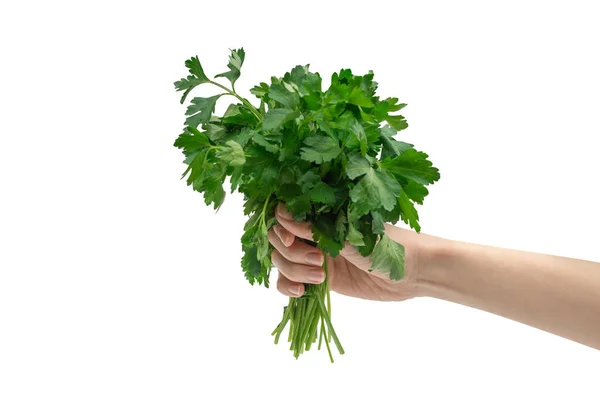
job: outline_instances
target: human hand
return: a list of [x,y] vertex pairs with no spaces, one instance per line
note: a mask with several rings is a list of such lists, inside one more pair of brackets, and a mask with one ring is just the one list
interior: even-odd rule
[[[371,265],[370,257],[363,257],[348,241],[337,258],[328,257],[329,289],[344,295],[372,300],[389,301],[400,301],[419,296],[417,281],[419,260],[423,246],[420,239],[421,235],[386,223],[386,235],[405,246],[406,273],[401,281],[390,280],[388,274],[377,271],[369,272]],[[310,222],[296,222],[281,202],[277,207],[275,213],[278,223],[269,230],[269,241],[275,248],[272,254],[272,262],[280,271],[276,287],[282,294],[292,297],[300,297],[305,292],[303,283],[318,284],[324,281],[326,272],[322,269],[323,257],[321,251],[305,243],[297,238],[313,240]]]

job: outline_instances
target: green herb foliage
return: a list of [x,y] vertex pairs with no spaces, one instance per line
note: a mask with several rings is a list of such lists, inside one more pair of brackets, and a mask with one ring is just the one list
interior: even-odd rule
[[[249,282],[269,285],[271,247],[266,232],[275,224],[274,209],[279,202],[285,202],[295,219],[311,221],[313,225],[313,240],[324,253],[336,257],[346,243],[373,260],[373,268],[389,274],[390,279],[399,280],[404,276],[404,247],[384,235],[384,223],[402,220],[420,232],[416,203],[421,205],[428,192],[426,186],[438,180],[440,175],[425,153],[416,150],[412,144],[396,140],[395,135],[408,127],[405,117],[396,113],[407,105],[392,97],[383,99],[375,95],[377,87],[372,71],[359,77],[346,68],[332,75],[329,87],[323,91],[321,75],[309,71],[309,65],[297,66],[280,78],[272,77],[269,83],[261,83],[250,90],[260,103],[257,107],[237,93],[234,87],[245,59],[244,49],[231,50],[227,71],[214,76],[229,79],[230,88],[208,78],[198,58],[193,57],[185,62],[190,75],[174,83],[176,90],[183,91],[182,104],[196,86],[215,85],[224,92],[210,97],[195,97],[190,100],[186,113],[185,127],[174,144],[183,151],[187,167],[183,175],[188,185],[204,195],[205,203],[219,209],[228,191],[239,191],[245,196],[244,213],[248,217],[242,238],[242,269]],[[328,345],[330,335],[339,344],[328,317],[330,310],[326,281],[323,285],[308,285],[304,299],[292,299],[275,333],[277,341],[288,319],[292,324],[290,339],[296,357],[318,337]],[[222,116],[214,115],[216,103],[227,97],[235,99]],[[223,188],[228,176],[230,188]],[[322,334],[316,334],[319,320]]]

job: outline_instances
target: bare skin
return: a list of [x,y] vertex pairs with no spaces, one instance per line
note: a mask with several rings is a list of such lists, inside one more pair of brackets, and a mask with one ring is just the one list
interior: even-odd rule
[[[348,242],[337,258],[328,258],[330,289],[347,296],[384,301],[400,301],[421,296],[432,297],[465,305],[503,316],[589,346],[600,350],[600,263],[458,242],[407,230],[386,224],[386,234],[392,239],[404,245],[406,250],[406,275],[402,281],[390,281],[384,274],[368,271],[371,266],[369,258],[361,256]],[[304,293],[304,283],[321,283],[326,278],[321,266],[323,261],[321,252],[296,238],[312,239],[311,225],[306,222],[296,222],[281,203],[276,210],[277,224],[269,232],[269,240],[275,248],[272,255],[272,262],[280,271],[277,287],[284,296],[299,297]]]

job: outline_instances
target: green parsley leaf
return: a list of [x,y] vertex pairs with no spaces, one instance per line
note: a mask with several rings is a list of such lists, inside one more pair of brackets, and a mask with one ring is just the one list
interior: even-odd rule
[[268,92],[269,90],[269,85],[263,82],[249,90],[251,91],[250,92],[260,99],[263,99]]
[[266,225],[262,224],[255,237],[255,239],[257,246],[257,259],[261,260],[268,256],[269,250],[268,233]]
[[386,120],[388,117],[388,113],[391,112],[398,111],[406,106],[408,104],[396,104],[398,100],[397,98],[388,98],[379,102],[375,107],[373,111],[376,120],[379,122]]
[[418,151],[414,149],[408,149],[396,157],[384,159],[381,163],[381,166],[386,170],[395,176],[408,179],[424,185],[432,184],[440,178],[439,170],[433,166],[426,153]]
[[205,74],[197,56],[193,57],[185,62],[185,66],[188,68],[191,75],[176,82],[174,84],[177,91],[185,90],[179,103],[183,104],[187,96],[193,88],[203,83],[210,81]]
[[205,179],[204,184],[204,197],[206,205],[210,205],[211,203],[214,205],[214,209],[218,210],[222,204],[225,198],[225,192],[222,186],[223,180],[223,176],[219,176],[212,172],[216,170],[213,168]]
[[253,286],[255,282],[262,283],[263,275],[263,267],[257,256],[257,248],[254,246],[249,247],[245,246],[243,248],[244,254],[242,258],[242,268],[244,272],[246,278]]
[[388,115],[386,119],[389,124],[398,131],[408,128],[408,124],[404,117],[400,115]]
[[346,167],[346,173],[348,177],[352,180],[369,172],[371,168],[371,164],[366,158],[354,153],[348,156],[348,163]]
[[203,133],[192,127],[186,127],[185,132],[180,135],[175,142],[174,146],[181,149],[185,149],[188,151],[194,151],[205,147],[209,145],[209,140],[207,136]]
[[299,221],[306,219],[309,214],[312,210],[312,205],[309,194],[297,196],[286,201],[286,205],[287,209],[291,212],[294,218]]
[[234,167],[243,165],[245,162],[245,155],[244,150],[240,144],[232,140],[230,140],[225,143],[225,146],[219,147],[217,153],[217,157],[223,161]]
[[242,176],[243,170],[241,167],[234,167],[230,178],[231,192],[232,194],[237,189],[242,179],[243,175]]
[[384,100],[384,101],[389,104],[389,108],[388,110],[389,112],[393,112],[398,111],[404,108],[408,104],[402,103],[398,104],[398,98],[388,98]]
[[375,246],[380,235],[373,233],[372,226],[368,218],[361,218],[359,221],[359,229],[363,237],[364,246],[356,246],[356,248],[360,254],[366,257],[372,253]]
[[404,277],[405,271],[405,251],[404,246],[390,239],[387,235],[383,234],[380,240],[375,247],[371,256],[372,266],[371,270],[378,270],[384,273],[390,273],[390,279],[398,281]]
[[398,202],[400,207],[401,215],[400,213],[402,219],[405,223],[409,224],[411,228],[415,229],[415,231],[420,232],[421,228],[418,222],[418,213],[414,205],[410,200],[404,191],[399,195]]
[[[245,148],[250,140],[257,132],[256,130],[248,128],[249,127],[244,127],[239,130],[240,131],[236,131],[231,135],[230,133],[231,140],[233,140],[240,144],[241,146]],[[211,124],[206,124],[205,128],[209,126]]]
[[225,127],[224,126],[212,123],[208,123],[202,126],[205,130],[206,135],[215,143],[219,141],[226,135],[227,131]]
[[203,187],[204,177],[207,170],[207,150],[203,150],[201,151],[197,151],[191,154],[190,155],[191,159],[186,161],[189,166],[181,177],[184,178],[188,173],[190,173],[187,180],[187,185],[193,185],[193,189],[197,191],[201,192]]
[[373,211],[372,213],[371,211],[372,221],[372,229],[373,233],[378,234],[383,234],[385,230],[384,221],[383,217],[379,212],[375,211]]
[[396,198],[400,195],[401,189],[400,184],[393,178],[386,173],[382,171],[375,170],[371,168],[350,191],[349,195],[354,205],[357,215],[361,216],[382,207],[388,211],[393,209],[396,202]]
[[354,246],[365,246],[364,238],[361,232],[357,229],[356,228],[353,223],[349,223],[348,225],[348,229],[347,240]]
[[252,140],[257,144],[262,147],[269,152],[275,154],[279,151],[279,146],[275,144],[270,142],[264,135],[257,133],[253,135]]
[[412,181],[408,181],[406,185],[403,185],[403,190],[409,198],[418,204],[423,204],[424,199],[429,193],[428,189],[423,185],[411,180]]
[[408,143],[397,141],[392,137],[397,134],[397,131],[389,125],[384,126],[386,127],[381,128],[381,133],[382,149],[381,158],[383,159],[398,156],[409,149],[413,148],[413,145]]
[[364,129],[360,123],[356,120],[355,119],[351,126],[351,130],[354,134],[358,140],[360,145],[360,149],[362,156],[365,156],[367,151],[368,146],[367,141],[367,137]]
[[199,81],[204,82],[208,82],[209,80],[205,73],[204,72],[200,62],[198,58],[198,56],[195,56],[185,62],[185,66],[188,68],[190,73],[196,77]]
[[337,238],[340,243],[345,243],[346,237],[347,227],[348,225],[346,216],[345,212],[341,211],[343,212],[339,212],[336,218],[335,225],[336,230],[337,234]]
[[269,89],[268,95],[270,99],[280,103],[284,107],[288,109],[292,110],[296,109],[299,104],[299,98],[298,94],[294,92],[293,88],[288,88],[279,80],[273,77],[273,81]]
[[315,219],[312,226],[313,238],[317,243],[317,247],[325,251],[333,257],[337,257],[343,247],[343,243],[339,241],[335,225],[330,219],[325,216],[320,216]]
[[317,183],[321,182],[321,177],[314,170],[310,170],[300,176],[298,180],[298,184],[301,188],[303,193],[308,193]]
[[236,50],[231,50],[231,53],[229,57],[229,61],[228,65],[229,71],[228,71],[215,75],[215,77],[225,77],[231,82],[232,86],[240,76],[241,72],[240,71],[244,61],[245,56],[245,52],[243,48]]
[[354,87],[351,92],[348,98],[348,103],[356,105],[362,107],[374,107],[371,98],[359,87]]
[[255,122],[256,118],[246,107],[238,104],[230,104],[228,108],[221,119],[221,123],[235,125],[240,125],[245,126],[253,124]]
[[321,181],[319,182],[311,189],[310,194],[311,200],[314,202],[326,204],[331,206],[335,204],[336,200],[335,193],[331,187],[325,183]]
[[214,111],[217,100],[223,95],[217,95],[208,98],[204,98],[198,97],[192,99],[191,103],[188,107],[186,114],[190,116],[186,120],[186,124],[191,127],[196,128],[200,124],[209,122],[212,114]]
[[265,116],[263,122],[263,130],[272,130],[278,128],[286,122],[294,119],[300,116],[300,112],[287,109],[279,108],[268,110]]
[[335,158],[340,154],[341,150],[337,141],[327,136],[309,136],[304,141],[305,146],[301,148],[301,152],[300,156],[304,160],[320,164],[331,160]]

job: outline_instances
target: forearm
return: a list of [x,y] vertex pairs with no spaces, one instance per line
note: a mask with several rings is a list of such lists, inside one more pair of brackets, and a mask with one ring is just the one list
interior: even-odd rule
[[423,264],[419,269],[418,281],[424,295],[434,297],[469,306],[509,318],[593,347],[600,349],[600,264],[592,262],[464,243],[429,237],[427,241]]

